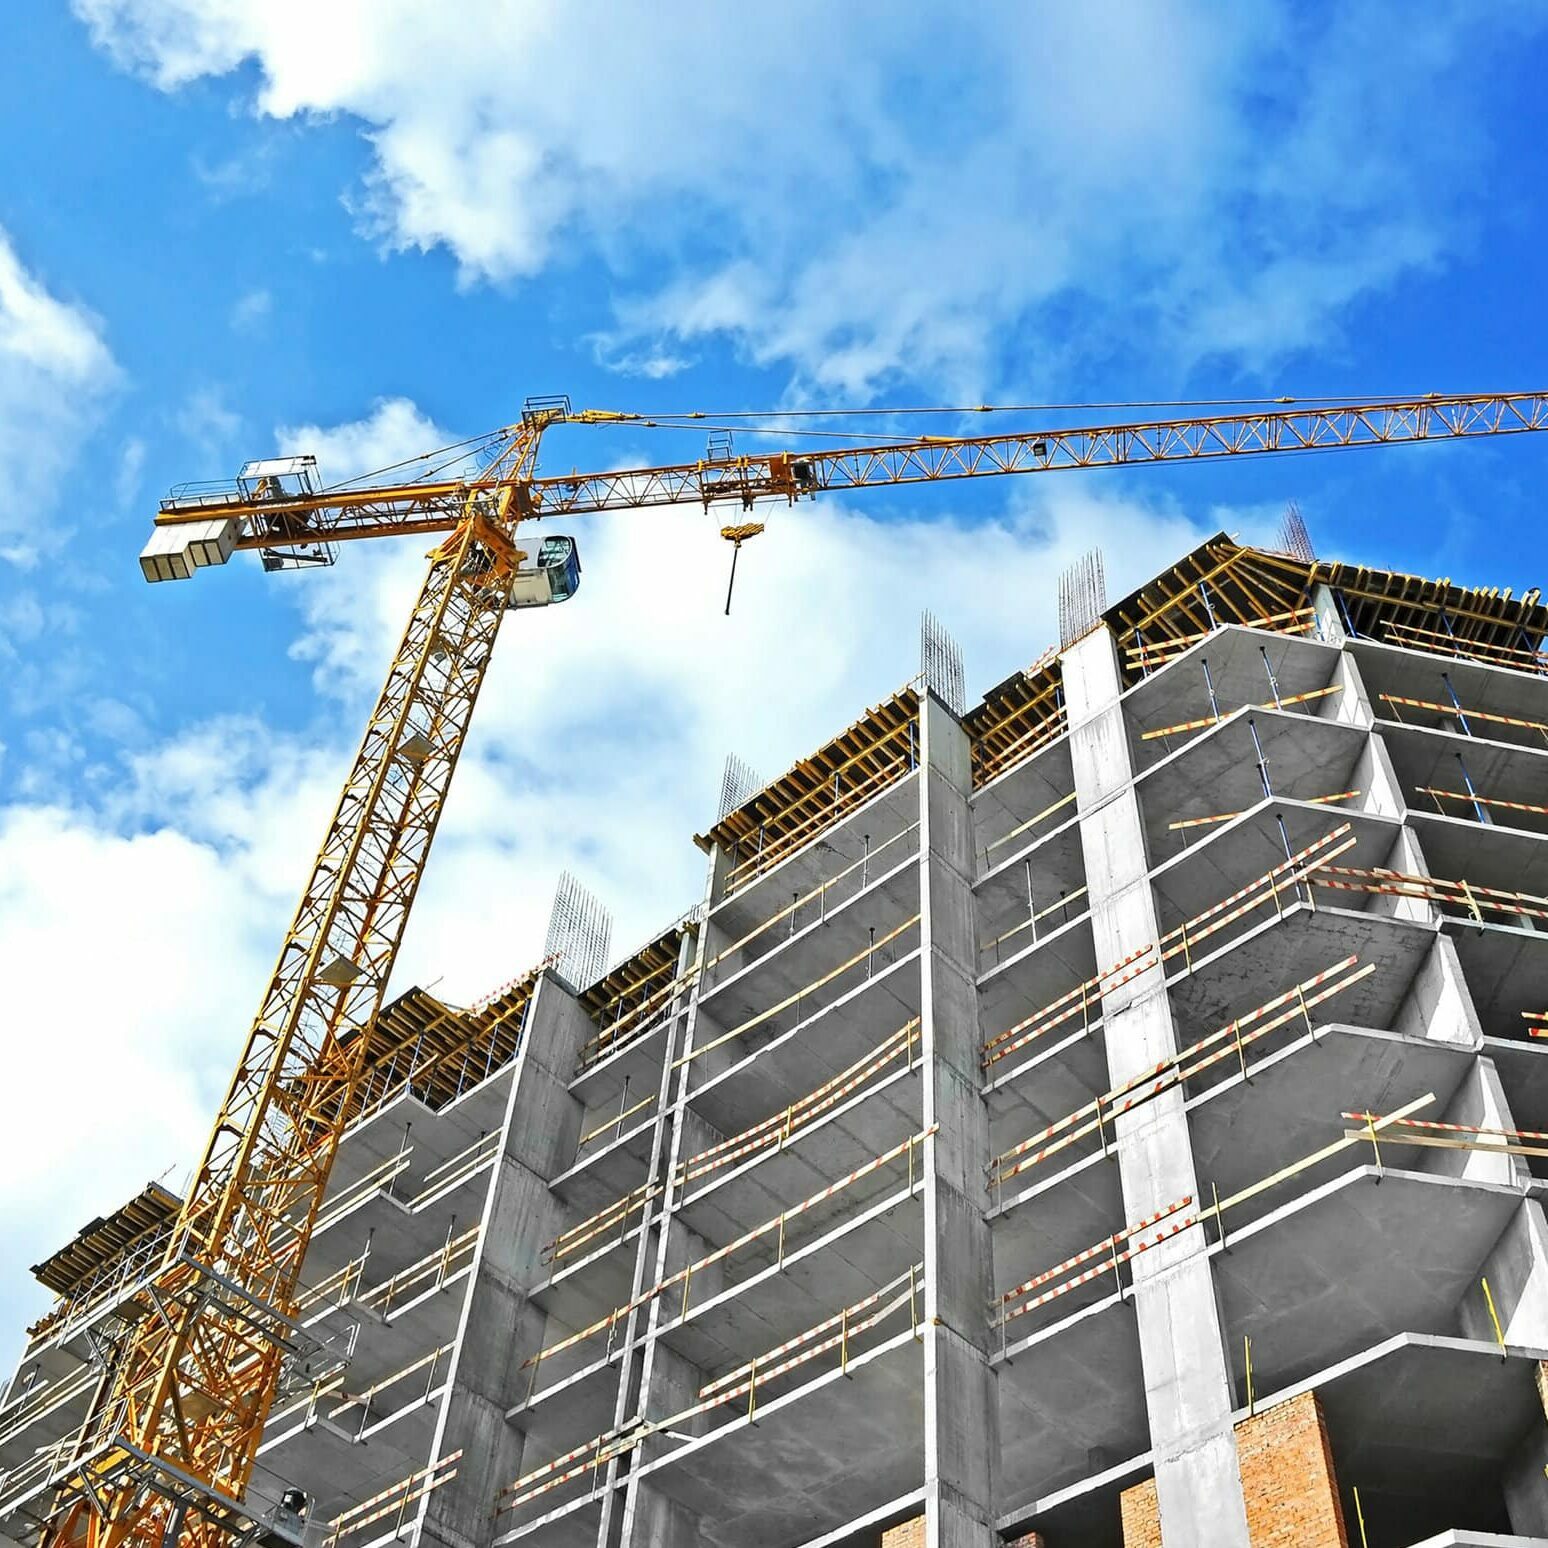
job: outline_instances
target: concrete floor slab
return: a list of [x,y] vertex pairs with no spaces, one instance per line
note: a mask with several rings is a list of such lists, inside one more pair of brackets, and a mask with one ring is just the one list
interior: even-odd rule
[[507,1064],[442,1108],[431,1109],[406,1090],[345,1131],[330,1177],[330,1194],[340,1192],[377,1165],[398,1154],[407,1142],[412,1148],[412,1176],[422,1177],[500,1126],[509,1097],[512,1066]]
[[[1228,625],[1175,657],[1164,675],[1154,672],[1127,690],[1122,698],[1125,719],[1131,729],[1135,766],[1140,769],[1165,757],[1179,745],[1181,738],[1142,740],[1143,732],[1213,715],[1217,706],[1223,716],[1247,706],[1273,705],[1276,683],[1281,699],[1329,686],[1339,661],[1337,648],[1318,641]],[[1207,660],[1216,696],[1212,704],[1202,663]],[[1309,701],[1312,714],[1322,701]]]
[[[1249,1048],[1246,1079],[1234,1060],[1219,1065],[1213,1083],[1189,1096],[1190,1128],[1198,1177],[1206,1195],[1214,1188],[1225,1198],[1337,1141],[1349,1126],[1340,1116],[1343,1111],[1389,1112],[1423,1094],[1433,1093],[1437,1101],[1420,1116],[1440,1117],[1472,1066],[1474,1055],[1467,1047],[1336,1023],[1307,1032],[1299,1022]],[[1350,1148],[1297,1175],[1292,1186],[1303,1193],[1370,1159],[1368,1146]],[[1383,1161],[1397,1169],[1428,1170],[1437,1152],[1382,1137]],[[1232,1211],[1227,1218],[1227,1234],[1284,1202],[1272,1189]]]
[[[1485,1036],[1482,1052],[1493,1060],[1501,1078],[1514,1124],[1517,1128],[1548,1132],[1548,1040],[1530,1040],[1498,1038]],[[1527,1158],[1528,1164],[1537,1176],[1548,1177],[1548,1158]]]
[[1070,795],[1073,789],[1073,770],[1067,736],[1061,736],[973,792],[970,798],[979,874],[987,871],[994,844],[1029,818]]
[[[1548,723],[1548,680],[1534,673],[1486,665],[1461,658],[1448,658],[1360,638],[1349,645],[1374,704],[1381,705],[1380,693],[1392,693],[1433,702],[1450,703],[1445,680],[1448,676],[1461,705]],[[1421,713],[1404,706],[1403,718],[1417,718]]]
[[1413,1544],[1410,1548],[1548,1548],[1548,1538],[1518,1536],[1510,1534],[1453,1529],[1425,1539],[1422,1543]]
[[1055,920],[1051,929],[1040,931],[1036,940],[1029,940],[1001,962],[979,974],[981,1020],[986,1038],[1044,1007],[1096,974],[1097,964],[1089,914],[1083,912],[1067,920]]
[[600,1524],[600,1490],[555,1506],[545,1496],[543,1512],[534,1516],[522,1511],[504,1513],[496,1520],[494,1544],[522,1541],[539,1541],[546,1548],[595,1548]]
[[647,1094],[658,1090],[670,1030],[685,1012],[678,1012],[649,1020],[647,1024],[619,1039],[618,1046],[571,1076],[568,1089],[587,1108],[588,1120],[582,1132],[595,1126],[603,1114],[624,1109]]
[[811,1124],[794,1131],[788,1142],[755,1152],[739,1162],[689,1182],[680,1196],[680,1217],[689,1228],[710,1243],[723,1243],[745,1231],[749,1223],[768,1219],[806,1199],[918,1132],[923,1124],[918,1068],[898,1067],[852,1095]]
[[[693,1061],[688,1097],[692,1107],[727,1138],[806,1095],[816,1085],[862,1060],[886,1038],[920,1016],[919,955],[914,949],[858,984],[832,1005],[796,1021],[792,1012],[764,1023],[756,1031],[721,1044]],[[706,1016],[697,1023],[696,1040],[701,1046],[722,1035]]]
[[574,1327],[584,1327],[605,1316],[630,1299],[633,1288],[634,1259],[641,1227],[637,1216],[632,1216],[629,1230],[613,1229],[606,1241],[592,1244],[583,1252],[553,1267],[550,1276],[531,1287],[527,1298],[553,1319]]
[[644,1465],[642,1476],[699,1515],[700,1541],[730,1548],[772,1548],[808,1538],[852,1519],[868,1503],[881,1505],[920,1485],[924,1468],[924,1422],[918,1370],[922,1349],[907,1330],[851,1362],[847,1374],[831,1368],[787,1393],[759,1402],[752,1420],[742,1413],[710,1433]]
[[[1417,793],[1423,787],[1466,793],[1468,778],[1481,796],[1541,805],[1548,786],[1548,747],[1520,745],[1450,730],[1426,729],[1385,721],[1380,728],[1396,773],[1411,807],[1435,810],[1434,799]],[[1500,826],[1540,833],[1548,829],[1548,816],[1496,808],[1489,814]],[[1444,801],[1440,807],[1454,816],[1471,816],[1472,808],[1461,801]],[[1466,771],[1465,777],[1458,761],[1459,754]]]
[[1070,816],[1049,830],[1038,829],[993,855],[996,865],[975,885],[979,972],[986,972],[1086,910],[1084,861],[1078,817]]
[[1487,826],[1454,809],[1446,815],[1414,808],[1408,814],[1431,872],[1455,880],[1465,879],[1476,885],[1548,896],[1548,834],[1530,833],[1507,825]]
[[[863,961],[825,985],[817,981],[863,953],[919,912],[919,865],[917,857],[888,855],[888,866],[855,895],[838,900],[789,931],[777,926],[766,950],[749,960],[729,960],[699,988],[699,1006],[723,1026],[731,1026],[800,991],[803,1011],[812,1011],[845,992],[867,970]],[[880,961],[896,954],[896,946],[882,949]]]
[[1548,931],[1533,931],[1502,924],[1479,926],[1448,921],[1443,928],[1455,943],[1467,984],[1485,1034],[1504,1039],[1525,1039],[1528,1033],[1520,1012],[1548,1010]]
[[1392,1025],[1416,973],[1433,945],[1435,928],[1375,912],[1299,904],[1285,910],[1282,919],[1271,916],[1204,954],[1194,953],[1191,973],[1181,956],[1169,963],[1168,986],[1180,1036],[1190,1044],[1349,956],[1358,956],[1360,966],[1373,963],[1376,970],[1325,1006],[1342,1021],[1376,1027]]
[[1126,1224],[1117,1162],[1096,1152],[1061,1169],[1050,1167],[1047,1176],[1030,1175],[1035,1179],[1016,1192],[1008,1185],[1001,1203],[990,1193],[993,1253],[993,1284],[998,1293],[1026,1280],[1121,1229]]
[[896,1280],[922,1258],[920,1184],[910,1196],[904,1183],[818,1232],[800,1237],[788,1232],[781,1262],[777,1239],[736,1260],[728,1283],[690,1285],[686,1317],[682,1312],[682,1283],[668,1289],[660,1335],[666,1344],[711,1378],[803,1333]]
[[1131,1305],[1109,1298],[1060,1322],[1056,1336],[1040,1336],[995,1358],[1002,1442],[1001,1496],[1004,1509],[1012,1513],[1150,1447],[1138,1333]]
[[1172,822],[1250,809],[1263,799],[1264,791],[1249,719],[1255,727],[1274,795],[1282,799],[1305,799],[1346,790],[1368,740],[1362,728],[1288,712],[1268,710],[1229,719],[1203,733],[1137,777],[1135,784],[1142,810],[1147,851],[1153,866],[1184,848],[1186,830],[1171,830]]
[[1333,862],[1339,865],[1369,867],[1388,866],[1399,826],[1398,819],[1356,809],[1264,798],[1233,821],[1194,831],[1185,848],[1162,861],[1151,873],[1161,930],[1173,930],[1286,862],[1286,836],[1293,855],[1346,824],[1356,845]]
[[[908,829],[883,849],[873,851],[867,842],[862,863],[839,872],[819,890],[785,897],[778,908],[742,936],[728,938],[707,956],[699,991],[701,1000],[722,992],[772,959],[784,955],[803,967],[808,957],[829,951],[828,937],[836,934],[845,943],[860,929],[863,946],[863,927],[868,917],[884,913],[901,917],[917,911],[919,852],[916,829]],[[755,993],[754,1002],[764,999]]]
[[1120,1500],[1122,1492],[1152,1475],[1153,1463],[1149,1450],[1083,1478],[1080,1482],[1024,1502],[1010,1501],[996,1522],[1000,1533],[1013,1540],[1035,1530],[1042,1532],[1047,1543],[1079,1544],[1081,1548],[1124,1548]]
[[1351,1353],[1402,1332],[1451,1333],[1458,1327],[1457,1308],[1520,1200],[1519,1191],[1427,1174],[1378,1170],[1366,1164],[1296,1198],[1238,1230],[1228,1214],[1224,1249],[1217,1240],[1210,1246],[1227,1345],[1240,1356],[1243,1337],[1251,1337],[1257,1385],[1261,1391],[1298,1381]]
[[826,1228],[809,1235],[786,1234],[782,1258],[777,1237],[736,1258],[732,1283],[696,1283],[690,1287],[685,1317],[681,1282],[669,1287],[659,1329],[665,1343],[711,1379],[833,1317],[904,1274],[923,1257],[921,1183],[910,1194],[904,1179],[897,1186],[859,1211],[828,1222]]
[[807,843],[714,905],[708,918],[716,929],[724,931],[727,942],[742,936],[790,902],[792,894],[804,894],[850,864],[860,862],[869,849],[873,851],[918,821],[918,773],[911,772],[827,827],[814,823]]
[[1405,1548],[1444,1527],[1509,1535],[1499,1476],[1531,1428],[1542,1424],[1542,1407],[1535,1388],[1535,1365],[1541,1351],[1513,1348],[1503,1359],[1498,1346],[1450,1337],[1409,1334],[1372,1345],[1297,1387],[1264,1395],[1262,1408],[1313,1386],[1322,1405],[1347,1521],[1355,1521],[1351,1489],[1358,1485],[1371,1548]]
[[653,1104],[643,1112],[626,1119],[616,1133],[604,1131],[583,1147],[577,1161],[549,1184],[555,1195],[563,1200],[578,1221],[641,1185],[649,1163],[657,1119]]

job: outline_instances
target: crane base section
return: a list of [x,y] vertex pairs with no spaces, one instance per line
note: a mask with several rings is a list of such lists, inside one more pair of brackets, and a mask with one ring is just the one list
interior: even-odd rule
[[311,1522],[279,1505],[255,1514],[238,1501],[196,1479],[164,1459],[147,1453],[122,1436],[115,1436],[54,1474],[39,1479],[27,1499],[18,1503],[7,1527],[22,1548],[32,1548],[42,1542],[48,1528],[82,1505],[86,1514],[100,1509],[103,1502],[113,1498],[157,1496],[166,1502],[172,1534],[193,1524],[193,1517],[217,1531],[232,1548],[322,1548],[330,1530],[324,1521]]

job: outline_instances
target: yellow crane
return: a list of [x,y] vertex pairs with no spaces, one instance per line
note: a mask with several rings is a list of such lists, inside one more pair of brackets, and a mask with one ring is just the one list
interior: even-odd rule
[[[163,502],[141,564],[149,580],[179,579],[255,548],[268,568],[330,562],[339,543],[385,536],[440,536],[165,1253],[137,1295],[136,1320],[108,1366],[82,1433],[56,1475],[45,1535],[50,1544],[156,1548],[250,1538],[256,1524],[242,1502],[283,1363],[299,1350],[295,1311],[301,1265],[376,1017],[506,610],[567,600],[580,578],[573,541],[548,537],[531,563],[516,544],[520,524],[553,517],[681,504],[747,509],[839,490],[1082,468],[1469,438],[1548,429],[1548,393],[1426,397],[1304,407],[1288,399],[1254,412],[979,436],[920,437],[823,451],[711,457],[691,463],[537,478],[538,444],[555,424],[652,423],[641,416],[571,409],[566,399],[530,400],[520,420],[482,443],[479,465],[463,476],[373,480],[320,488],[310,457],[249,463],[233,490],[184,489]],[[722,530],[738,547],[759,525],[745,522]]]

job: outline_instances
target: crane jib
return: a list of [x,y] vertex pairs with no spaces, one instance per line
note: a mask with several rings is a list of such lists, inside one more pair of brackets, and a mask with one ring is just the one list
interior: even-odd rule
[[434,534],[454,531],[470,493],[509,493],[517,520],[671,505],[741,504],[800,499],[825,491],[1153,462],[1280,454],[1536,431],[1548,427],[1548,393],[1522,393],[1394,400],[976,436],[919,438],[829,451],[793,452],[539,478],[503,474],[464,481],[408,481],[331,490],[288,488],[280,475],[258,490],[250,475],[224,491],[182,489],[163,503],[141,565],[148,579],[186,579],[196,570],[224,563],[237,551],[259,549],[274,567],[332,562],[332,544],[367,538]]

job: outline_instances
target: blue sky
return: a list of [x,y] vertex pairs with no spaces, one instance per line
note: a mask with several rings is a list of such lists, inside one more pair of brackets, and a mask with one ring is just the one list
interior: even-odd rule
[[[980,7],[615,8],[582,19],[553,5],[395,0],[10,0],[0,34],[0,438],[11,494],[0,518],[0,937],[12,1078],[0,1090],[0,1331],[41,1307],[24,1267],[153,1174],[177,1184],[203,1134],[423,559],[418,550],[353,551],[329,574],[268,577],[246,564],[153,590],[134,564],[158,495],[174,481],[229,476],[247,456],[313,448],[338,478],[510,420],[528,393],[568,392],[577,405],[666,410],[1155,399],[1540,387],[1548,309],[1541,269],[1548,217],[1540,167],[1548,8],[1335,5]],[[578,531],[587,572],[576,603],[508,628],[399,975],[469,1000],[534,958],[558,870],[570,866],[614,908],[621,947],[695,900],[702,873],[687,836],[708,819],[727,751],[771,774],[914,672],[919,608],[930,605],[963,642],[973,689],[1034,658],[1051,634],[1054,574],[1090,541],[1103,544],[1114,591],[1139,582],[1216,526],[1267,538],[1294,497],[1322,552],[1483,584],[1548,583],[1540,510],[1548,447],[1535,439],[883,494],[781,514],[743,560],[735,615],[719,616],[726,554],[700,513],[622,517]],[[700,437],[572,429],[546,447],[546,469],[698,456]]]

